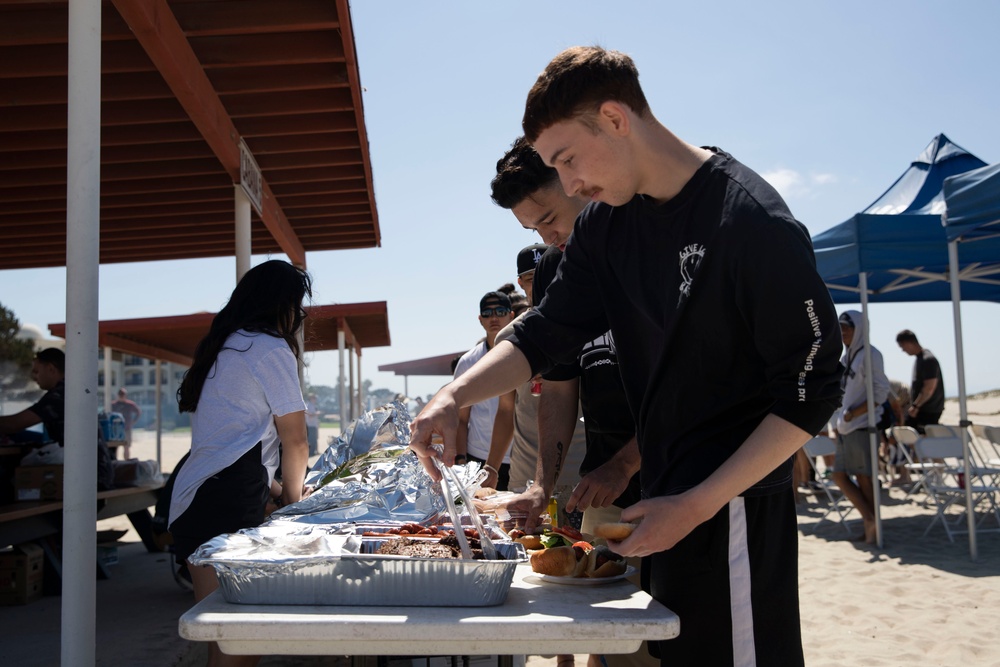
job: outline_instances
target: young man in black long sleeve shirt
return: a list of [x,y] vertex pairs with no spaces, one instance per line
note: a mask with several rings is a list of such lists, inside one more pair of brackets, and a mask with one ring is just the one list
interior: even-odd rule
[[414,424],[411,447],[425,457],[432,432],[445,436],[445,462],[451,462],[457,407],[506,389],[555,363],[571,361],[583,345],[608,328],[614,333],[624,386],[637,425],[643,500],[621,512],[623,521],[642,521],[629,538],[611,546],[622,555],[652,555],[651,594],[681,616],[681,636],[659,646],[665,664],[791,666],[803,664],[798,616],[796,519],[791,488],[791,455],[826,423],[840,402],[840,341],[836,311],[816,270],[809,236],[768,183],[719,149],[695,147],[678,139],[651,114],[630,57],[595,47],[574,47],[554,58],[529,93],[522,127],[545,163],[556,168],[567,195],[586,195],[592,202],[578,220],[556,277],[540,306],[520,323],[510,344],[500,345],[466,376],[443,389]]

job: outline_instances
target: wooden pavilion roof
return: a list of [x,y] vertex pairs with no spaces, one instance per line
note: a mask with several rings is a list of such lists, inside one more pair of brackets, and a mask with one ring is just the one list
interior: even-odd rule
[[[98,343],[126,353],[153,359],[159,359],[189,366],[199,342],[208,332],[216,313],[202,312],[188,315],[135,319],[101,321],[98,325]],[[386,302],[367,302],[363,303],[306,306],[308,316],[305,321],[305,348],[306,352],[338,349],[338,331],[344,330],[347,348],[376,347],[390,345]],[[50,333],[65,339],[65,323],[49,324]]]
[[[252,219],[252,253],[284,253],[296,264],[305,264],[305,251],[379,246],[380,235],[348,0],[108,0],[102,3],[101,224],[100,262],[107,263],[234,255],[234,186],[240,175],[240,139],[246,142],[263,174],[263,211]],[[66,263],[67,1],[0,0],[0,236],[4,244],[0,269],[61,266]]]
[[444,375],[451,376],[454,372],[454,363],[464,354],[465,350],[457,352],[413,360],[380,365],[378,371],[391,372],[398,376]]

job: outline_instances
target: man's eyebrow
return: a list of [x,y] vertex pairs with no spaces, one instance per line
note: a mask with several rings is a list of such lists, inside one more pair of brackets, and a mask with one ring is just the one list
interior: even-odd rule
[[556,150],[546,162],[547,166],[553,167],[558,158],[561,154],[567,150],[565,146]]

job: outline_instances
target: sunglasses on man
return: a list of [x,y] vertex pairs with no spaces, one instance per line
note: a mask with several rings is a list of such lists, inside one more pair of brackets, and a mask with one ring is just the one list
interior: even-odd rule
[[486,308],[481,310],[480,316],[485,319],[493,316],[500,317],[504,317],[510,314],[511,310],[510,308],[502,306],[498,306],[491,308]]

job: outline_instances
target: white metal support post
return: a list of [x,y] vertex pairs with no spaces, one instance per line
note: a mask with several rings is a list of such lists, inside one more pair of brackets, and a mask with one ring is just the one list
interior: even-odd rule
[[359,416],[365,412],[364,407],[364,388],[361,369],[361,348],[359,348],[357,352],[357,365],[359,382],[358,380],[357,403],[357,413]]
[[155,359],[155,390],[154,394],[155,398],[156,442],[156,458],[158,467],[162,472],[162,363],[160,359]]
[[112,362],[113,349],[109,346],[103,347],[104,356],[103,363],[104,377],[103,400],[103,409],[106,414],[111,412],[113,383]]
[[354,358],[355,354],[354,347],[353,344],[347,351],[348,356],[349,374],[349,406],[350,408],[349,417],[352,421],[357,418],[357,414],[355,410],[355,362]]
[[251,254],[251,201],[240,185],[236,184],[234,188],[234,204],[235,246],[234,250],[236,261],[236,283],[240,280],[250,268]]
[[339,327],[337,336],[338,346],[339,367],[338,384],[338,395],[340,414],[340,434],[344,433],[348,424],[347,398],[345,388],[345,350],[346,340],[345,333],[342,327]]
[[97,375],[93,359],[97,347],[100,244],[101,34],[101,0],[73,0],[68,6],[67,228],[66,289],[65,464],[63,514],[63,556],[61,623],[61,663],[63,667],[94,666],[96,658],[96,495],[97,459],[94,444],[97,433]]
[[961,317],[961,294],[958,270],[958,240],[948,242],[950,282],[952,301],[959,389],[960,429],[962,440],[964,469],[966,510],[969,541],[970,558],[974,561],[978,560],[978,554],[975,515],[972,496],[973,479],[971,473],[969,430],[971,423],[968,419],[964,367],[964,356]]

